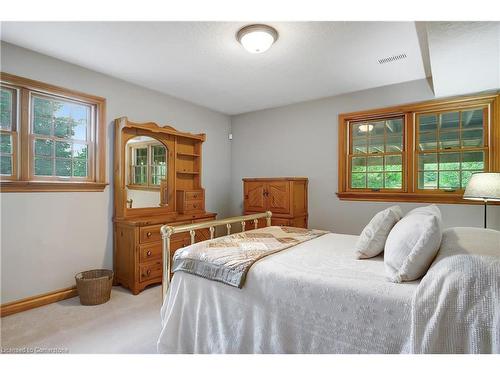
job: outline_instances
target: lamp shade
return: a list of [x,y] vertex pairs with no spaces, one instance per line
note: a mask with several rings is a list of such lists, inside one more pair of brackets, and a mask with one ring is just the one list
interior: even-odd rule
[[470,180],[465,190],[463,198],[472,200],[493,201],[500,201],[500,173],[485,173],[476,173],[472,175]]

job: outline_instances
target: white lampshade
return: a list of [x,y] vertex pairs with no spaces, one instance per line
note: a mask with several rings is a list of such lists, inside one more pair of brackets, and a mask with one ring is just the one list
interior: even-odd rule
[[277,39],[278,35],[277,31],[273,28],[267,25],[250,25],[245,27],[238,31],[237,35],[237,39],[248,52],[253,53],[262,53],[268,50]]
[[500,201],[500,173],[488,173],[477,173],[473,174],[465,190],[463,198],[465,199],[487,201]]

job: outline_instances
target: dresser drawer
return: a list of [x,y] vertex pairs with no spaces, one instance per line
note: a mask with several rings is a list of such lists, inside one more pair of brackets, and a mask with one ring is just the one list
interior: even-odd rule
[[184,211],[203,211],[204,209],[204,201],[202,200],[186,200],[184,203]]
[[144,262],[157,259],[162,259],[162,242],[157,242],[149,244],[139,245],[139,260],[141,263]]
[[139,273],[140,282],[144,282],[145,281],[157,278],[161,278],[162,274],[162,264],[161,260],[156,262],[150,263],[143,265],[140,266]]
[[202,190],[195,190],[193,191],[185,191],[185,199],[186,201],[191,200],[203,200],[204,198],[204,191]]
[[152,226],[148,226],[142,227],[140,229],[140,236],[139,234],[140,243],[156,242],[161,241],[161,234],[160,229],[162,225],[156,225]]

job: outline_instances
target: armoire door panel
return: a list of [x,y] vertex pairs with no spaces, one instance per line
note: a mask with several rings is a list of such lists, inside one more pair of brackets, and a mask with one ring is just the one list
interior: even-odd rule
[[268,202],[268,209],[275,213],[281,213],[286,214],[290,212],[290,185],[289,181],[274,181],[267,184],[267,189],[266,194]]
[[265,184],[261,182],[249,182],[244,185],[244,207],[245,211],[255,211],[259,212],[267,210],[266,200],[265,193]]

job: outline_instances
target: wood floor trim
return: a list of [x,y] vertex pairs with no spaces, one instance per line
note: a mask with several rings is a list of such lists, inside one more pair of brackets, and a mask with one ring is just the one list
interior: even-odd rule
[[75,285],[71,287],[23,299],[0,305],[0,316],[3,317],[17,313],[49,304],[60,301],[77,296],[78,292]]

